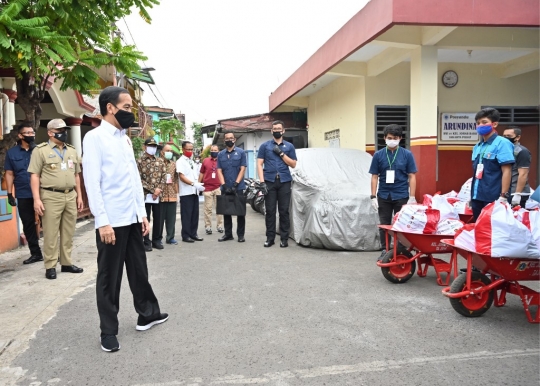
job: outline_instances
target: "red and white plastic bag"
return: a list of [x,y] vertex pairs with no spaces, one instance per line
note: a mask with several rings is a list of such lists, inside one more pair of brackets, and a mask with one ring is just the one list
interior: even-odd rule
[[463,202],[469,202],[471,199],[471,195],[472,177],[471,177],[463,184],[457,196],[458,199]]
[[439,235],[443,235],[454,236],[458,230],[462,228],[464,225],[463,221],[452,219],[444,219],[446,220],[441,220],[437,225],[436,233],[435,234]]
[[438,210],[432,209],[422,205],[404,205],[401,210],[394,218],[394,223],[392,227],[393,230],[411,233],[424,234],[431,234],[435,233],[440,217],[440,214]]
[[471,224],[465,224],[461,229],[456,232],[454,240],[454,246],[470,251],[474,252],[476,251],[475,232],[475,223]]
[[522,223],[515,218],[512,209],[508,206],[496,201],[484,207],[475,224],[475,238],[476,252],[493,257],[528,258],[540,258],[540,251],[533,239],[532,232]]
[[439,210],[440,214],[440,221],[444,220],[449,219],[459,220],[459,216],[456,209],[448,202],[447,198],[437,194],[432,197],[431,208]]

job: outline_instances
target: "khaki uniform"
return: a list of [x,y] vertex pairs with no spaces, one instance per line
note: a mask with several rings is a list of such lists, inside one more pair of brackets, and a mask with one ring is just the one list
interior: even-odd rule
[[[56,268],[59,253],[58,236],[60,232],[60,263],[64,266],[72,266],[71,255],[77,214],[76,193],[76,175],[81,172],[81,161],[73,145],[66,144],[62,151],[52,142],[47,142],[37,145],[32,154],[28,170],[28,172],[40,176],[40,197],[45,209],[42,219],[44,242],[43,254],[46,269]],[[54,189],[54,191],[46,189]]]

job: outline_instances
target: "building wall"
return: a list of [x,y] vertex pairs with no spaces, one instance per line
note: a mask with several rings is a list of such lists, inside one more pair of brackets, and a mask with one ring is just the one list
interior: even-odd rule
[[340,129],[340,147],[345,148],[351,148],[365,150],[365,118],[364,82],[363,78],[343,77],[336,80],[316,93],[309,97],[308,114],[309,133],[308,138],[308,147],[328,147],[328,142],[324,138],[324,133],[333,130]]

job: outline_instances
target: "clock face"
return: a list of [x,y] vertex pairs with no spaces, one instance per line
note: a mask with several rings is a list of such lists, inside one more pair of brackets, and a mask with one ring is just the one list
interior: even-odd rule
[[442,81],[445,86],[449,88],[453,87],[457,84],[458,80],[458,76],[456,72],[449,70],[451,71],[447,71],[443,74]]

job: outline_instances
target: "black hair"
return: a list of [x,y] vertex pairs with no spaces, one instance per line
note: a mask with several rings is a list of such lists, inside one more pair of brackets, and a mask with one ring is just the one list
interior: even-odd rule
[[189,141],[183,141],[182,144],[182,146],[181,146],[183,150],[186,146],[186,145],[191,144],[193,143]]
[[383,133],[385,138],[388,134],[398,137],[403,137],[403,130],[401,126],[396,124],[391,124],[386,126],[385,127]]
[[226,131],[222,134],[224,134],[224,138],[227,134],[232,134],[234,137],[234,133],[233,132],[229,130],[230,131]]
[[520,128],[520,127],[512,125],[505,128],[505,130],[510,129],[512,129],[513,130],[515,135],[517,136],[521,136],[522,132]]
[[487,118],[492,122],[499,122],[500,118],[500,114],[498,110],[494,108],[488,107],[481,109],[475,116],[475,121],[477,121],[482,118]]
[[109,86],[102,91],[99,96],[99,102],[100,112],[102,116],[107,115],[107,104],[110,103],[116,106],[119,100],[120,94],[129,94],[128,90],[120,87],[114,86]]
[[20,133],[26,128],[30,128],[34,129],[32,124],[26,121],[23,121],[22,123],[18,125],[17,132]]
[[283,121],[279,120],[276,120],[272,122],[272,126],[278,125],[281,124],[283,129],[284,127],[285,126]]

